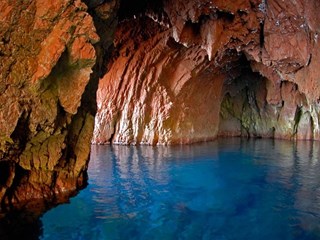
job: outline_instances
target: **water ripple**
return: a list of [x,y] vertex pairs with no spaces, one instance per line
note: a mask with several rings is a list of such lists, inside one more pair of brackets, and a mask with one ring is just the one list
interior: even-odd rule
[[188,146],[159,147],[93,146],[89,171],[89,186],[67,204],[59,206],[45,214],[42,219],[44,235],[40,239],[245,239],[320,239],[320,144],[316,142],[302,142],[294,143],[287,141],[259,140],[251,141],[235,139],[224,139],[211,143],[199,144]]

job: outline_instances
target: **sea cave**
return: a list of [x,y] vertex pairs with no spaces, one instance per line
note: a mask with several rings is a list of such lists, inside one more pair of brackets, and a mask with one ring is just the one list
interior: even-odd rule
[[2,0],[0,7],[0,239],[288,239],[320,239],[320,178],[319,174],[320,106],[320,20],[318,0],[154,0],[57,0]]

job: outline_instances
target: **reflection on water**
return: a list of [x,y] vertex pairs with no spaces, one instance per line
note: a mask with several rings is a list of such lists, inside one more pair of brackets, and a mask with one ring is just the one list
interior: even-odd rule
[[163,147],[93,146],[89,171],[89,186],[67,204],[61,205],[42,216],[43,232],[41,239],[320,239],[320,185],[319,142],[299,142],[295,144],[289,141],[221,139],[216,142],[184,146]]

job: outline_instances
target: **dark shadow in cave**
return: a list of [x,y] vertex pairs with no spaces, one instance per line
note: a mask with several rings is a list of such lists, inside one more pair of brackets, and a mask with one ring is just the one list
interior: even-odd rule
[[[33,204],[33,209],[40,209],[35,211],[23,209],[21,210],[16,210],[10,209],[10,202],[8,206],[1,206],[1,209],[5,211],[0,214],[0,240],[10,240],[21,239],[32,240],[39,239],[39,237],[42,233],[42,224],[39,218],[45,208],[38,207],[41,205]],[[17,165],[13,165],[10,161],[4,161],[0,163],[0,189],[4,188],[8,196],[12,195],[12,189],[19,185],[21,180],[28,172]]]
[[0,188],[6,185],[8,179],[10,175],[10,163],[7,161],[1,161],[0,164],[0,173],[1,171],[0,178]]
[[268,112],[272,107],[268,103],[266,99],[267,97],[267,82],[268,80],[258,73],[253,71],[249,62],[244,56],[239,59],[240,71],[239,76],[235,78],[225,82],[222,98],[220,112],[220,123],[218,136],[223,137],[245,137],[247,138],[252,137],[256,138],[267,137],[274,137],[274,126],[269,125]]
[[7,214],[5,218],[0,218],[0,240],[14,240],[16,239],[33,240],[39,239],[42,233],[42,224],[39,218],[39,216],[31,213],[21,212],[12,212],[9,214]]
[[145,14],[147,10],[151,10],[156,13],[157,13],[158,10],[163,9],[163,1],[161,0],[155,0],[151,1],[147,0],[140,0],[136,1],[128,0],[121,0],[120,7],[118,14],[120,22],[121,20],[127,19],[134,18],[134,16],[138,16],[142,14]]

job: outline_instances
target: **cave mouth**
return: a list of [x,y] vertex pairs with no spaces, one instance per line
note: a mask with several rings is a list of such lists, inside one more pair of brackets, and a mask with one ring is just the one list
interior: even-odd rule
[[[113,58],[109,62],[109,70],[100,81],[97,97],[98,112],[95,119],[94,144],[112,144],[147,145],[188,144],[193,142],[210,141],[220,137],[231,136],[254,137],[272,137],[274,133],[274,126],[268,126],[262,132],[257,124],[263,121],[262,114],[268,104],[266,99],[267,93],[267,79],[252,70],[251,62],[246,58],[244,53],[233,50],[228,50],[216,59],[210,61],[205,50],[198,46],[190,47],[180,43],[170,36],[170,31],[148,17],[141,17],[128,22],[120,23],[115,35],[115,47],[112,54]],[[132,25],[136,26],[130,34],[122,35]],[[192,30],[190,34],[194,37],[196,33]],[[201,27],[197,26],[198,35]]]

